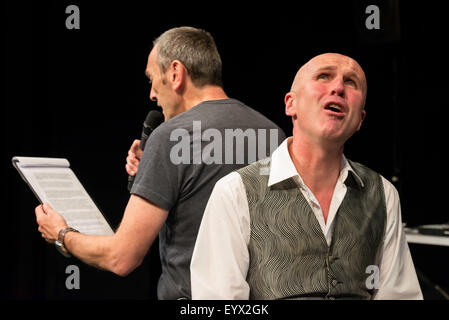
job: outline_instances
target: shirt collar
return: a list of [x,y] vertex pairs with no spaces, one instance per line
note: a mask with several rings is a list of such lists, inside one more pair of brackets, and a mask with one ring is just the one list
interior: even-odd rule
[[[271,157],[271,164],[268,182],[269,187],[282,181],[292,178],[301,186],[305,185],[301,177],[297,171],[289,154],[288,147],[290,137],[285,139],[281,144],[273,153]],[[343,154],[340,175],[338,179],[343,183],[346,179],[349,173],[352,172],[360,186],[364,187],[363,181],[354,170],[350,165],[348,161]]]

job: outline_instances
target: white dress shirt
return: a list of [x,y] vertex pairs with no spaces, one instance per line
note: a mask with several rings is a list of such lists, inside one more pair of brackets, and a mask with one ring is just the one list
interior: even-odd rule
[[[217,181],[206,207],[197,238],[191,262],[191,279],[192,299],[248,299],[250,290],[246,277],[249,265],[250,217],[245,188],[240,175],[235,171]],[[379,269],[379,288],[374,299],[419,299],[423,298],[401,221],[401,210],[398,192],[392,184],[382,177],[385,194],[387,212],[386,231],[383,244]],[[363,181],[355,173],[343,155],[341,169],[333,194],[326,224],[320,206],[314,195],[304,183],[291,160],[288,150],[289,137],[273,152],[269,174],[268,186],[290,178],[294,179],[315,215],[329,246],[331,242],[335,216],[346,194],[346,186],[344,182],[351,170],[363,186]],[[371,275],[367,272],[367,278]]]

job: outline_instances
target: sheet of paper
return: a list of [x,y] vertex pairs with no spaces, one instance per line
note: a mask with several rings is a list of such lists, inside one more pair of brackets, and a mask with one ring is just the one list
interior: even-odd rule
[[84,188],[70,167],[69,163],[66,159],[52,158],[42,158],[14,157],[13,162],[24,178],[37,195],[40,201],[49,203],[54,209],[63,215],[66,220],[68,225],[78,230],[82,233],[100,235],[111,235],[114,233],[102,214]]

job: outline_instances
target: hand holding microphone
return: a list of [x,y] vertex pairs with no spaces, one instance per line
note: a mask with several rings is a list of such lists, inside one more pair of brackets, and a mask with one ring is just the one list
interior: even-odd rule
[[141,140],[135,140],[131,146],[130,150],[128,152],[127,162],[126,166],[126,170],[129,175],[128,180],[128,190],[130,191],[132,187],[137,170],[148,138],[153,131],[164,121],[164,117],[162,113],[155,110],[151,110],[148,114],[143,124],[143,127]]
[[141,140],[136,139],[132,144],[128,152],[128,155],[126,159],[126,169],[127,173],[131,176],[134,176],[137,172],[138,166],[143,153],[143,151],[140,147]]

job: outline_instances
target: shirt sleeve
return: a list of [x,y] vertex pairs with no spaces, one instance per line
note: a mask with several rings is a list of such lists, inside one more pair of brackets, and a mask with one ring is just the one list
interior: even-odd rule
[[379,289],[374,298],[375,300],[388,299],[404,299],[408,300],[419,299],[423,299],[422,293],[420,287],[402,224],[400,200],[399,195],[395,187],[388,181],[382,177],[384,187],[387,212],[387,223],[380,268],[379,273]]
[[165,126],[161,125],[150,135],[145,146],[143,155],[139,165],[138,170],[131,192],[132,194],[136,194],[150,201],[160,207],[168,211],[176,204],[179,195],[180,189],[178,176],[179,166],[176,166],[170,158],[170,151],[172,143],[169,139],[169,134]]
[[192,257],[190,269],[191,273],[191,281],[192,299],[218,299],[237,299],[241,300],[249,299],[249,286],[246,279],[249,263],[248,245],[250,236],[250,229],[249,212],[245,189],[240,176],[237,172],[233,172],[218,181],[215,186],[210,197],[203,216]]

